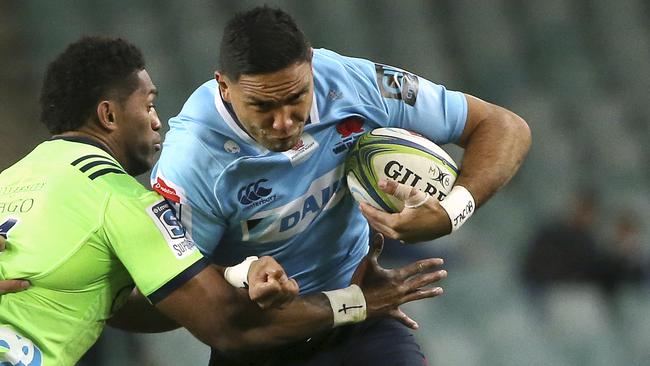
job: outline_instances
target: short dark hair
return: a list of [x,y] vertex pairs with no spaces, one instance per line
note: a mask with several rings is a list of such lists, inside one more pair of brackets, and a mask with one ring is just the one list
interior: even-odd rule
[[237,81],[242,74],[263,74],[275,72],[301,61],[311,61],[311,46],[304,33],[300,30],[291,16],[280,9],[263,6],[236,15],[225,26],[220,48],[220,72]]
[[40,97],[41,113],[41,120],[52,134],[57,134],[78,129],[90,118],[96,118],[96,107],[101,98],[111,97],[123,102],[138,86],[137,72],[144,69],[145,63],[141,51],[131,43],[120,38],[84,37],[70,45],[54,60],[48,66],[44,79]]

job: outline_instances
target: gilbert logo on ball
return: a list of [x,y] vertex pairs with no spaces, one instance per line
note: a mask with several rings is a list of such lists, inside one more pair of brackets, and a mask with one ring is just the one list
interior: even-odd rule
[[403,129],[395,128],[378,128],[364,134],[358,140],[347,156],[345,170],[349,189],[355,200],[366,203],[388,212],[400,212],[403,208],[403,202],[380,190],[377,184],[380,179],[389,179],[418,189],[441,201],[443,200],[451,189],[459,172],[458,166],[448,154],[436,144],[417,134]]

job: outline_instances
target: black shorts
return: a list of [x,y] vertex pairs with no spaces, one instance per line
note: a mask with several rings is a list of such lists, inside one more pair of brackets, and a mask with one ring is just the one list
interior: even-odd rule
[[209,366],[424,366],[428,365],[425,357],[410,330],[399,322],[391,318],[379,318],[352,325],[344,326],[306,340],[270,350],[255,352],[245,352],[240,355],[228,357],[215,349],[212,350]]

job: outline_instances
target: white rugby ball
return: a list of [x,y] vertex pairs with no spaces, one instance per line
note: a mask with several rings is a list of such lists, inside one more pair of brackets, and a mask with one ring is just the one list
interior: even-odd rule
[[377,128],[361,136],[347,156],[345,169],[348,187],[354,199],[360,202],[365,202],[379,209],[389,212],[400,212],[403,208],[403,202],[379,189],[377,184],[380,179],[390,179],[416,188],[441,201],[445,198],[454,184],[459,172],[458,166],[448,154],[436,144],[418,134],[399,128]]

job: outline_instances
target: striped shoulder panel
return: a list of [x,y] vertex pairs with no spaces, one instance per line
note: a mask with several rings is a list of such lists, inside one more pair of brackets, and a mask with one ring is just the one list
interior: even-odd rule
[[101,176],[108,174],[127,174],[116,162],[103,155],[95,154],[91,154],[82,156],[72,162],[71,165],[76,167],[90,179],[93,180]]

